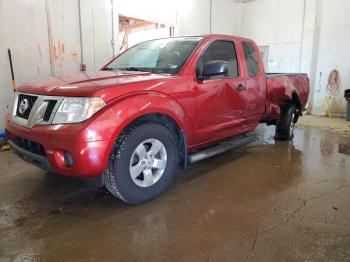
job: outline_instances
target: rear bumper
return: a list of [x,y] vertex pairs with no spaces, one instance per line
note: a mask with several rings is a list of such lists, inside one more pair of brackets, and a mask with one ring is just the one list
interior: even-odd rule
[[[64,175],[85,178],[95,178],[101,176],[106,166],[109,156],[109,151],[112,140],[104,140],[89,142],[82,142],[76,141],[77,135],[73,136],[73,132],[67,128],[62,132],[56,132],[53,134],[52,126],[41,126],[28,129],[9,121],[6,127],[6,137],[14,152],[26,161],[48,171]],[[25,147],[16,142],[20,139],[31,145],[42,148],[44,150],[31,150],[30,146]],[[73,165],[68,165],[64,154],[69,154],[73,160]]]

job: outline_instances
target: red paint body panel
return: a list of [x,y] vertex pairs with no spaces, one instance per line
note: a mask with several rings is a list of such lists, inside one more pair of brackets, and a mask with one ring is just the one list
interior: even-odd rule
[[[52,168],[54,170],[58,173],[70,176],[77,176],[86,178],[99,176],[104,170],[105,165],[109,156],[108,150],[114,141],[106,140],[102,140],[90,142],[80,142],[76,137],[79,132],[75,133],[75,136],[71,136],[76,130],[71,125],[71,130],[68,126],[62,130],[58,129],[60,132],[55,132],[54,126],[37,126],[31,129],[28,129],[17,125],[9,121],[6,127],[6,131],[7,139],[11,139],[12,136],[18,136],[31,141],[39,142],[44,148],[46,153],[46,157]],[[66,150],[74,157],[76,164],[72,167],[68,169],[63,162],[63,155]]]
[[297,96],[300,101],[301,106],[300,110],[304,110],[306,106],[308,101],[309,89],[309,79],[307,74],[277,74],[267,78],[267,86],[268,98],[267,102],[268,106],[267,119],[270,120],[278,119],[280,112],[280,106],[283,102],[287,102],[293,99],[293,93]]
[[[108,161],[109,156],[116,139],[124,128],[134,120],[143,115],[154,113],[164,114],[173,119],[186,135],[188,150],[197,149],[238,134],[254,130],[259,122],[273,120],[279,118],[279,107],[281,103],[292,99],[292,92],[298,96],[303,107],[307,102],[309,87],[307,75],[287,75],[270,77],[266,79],[261,57],[257,50],[260,72],[253,78],[248,77],[247,67],[241,42],[251,42],[258,51],[256,44],[252,40],[223,35],[210,35],[203,38],[177,76],[151,74],[147,72],[101,71],[93,74],[83,73],[76,76],[57,77],[19,86],[18,91],[31,94],[59,96],[77,96],[81,97],[92,96],[101,97],[108,105],[86,121],[77,124],[49,125],[35,126],[29,129],[16,124],[7,119],[7,133],[9,138],[14,135],[42,144],[51,167],[57,172],[65,175],[83,177],[97,177],[102,174]],[[209,45],[216,40],[226,40],[234,42],[236,49],[240,75],[238,78],[230,78],[200,81],[196,79],[196,66],[198,60]],[[70,168],[63,165],[62,155],[65,151],[69,152],[75,160],[74,166]],[[239,91],[235,89],[240,85],[245,86],[245,90]]]

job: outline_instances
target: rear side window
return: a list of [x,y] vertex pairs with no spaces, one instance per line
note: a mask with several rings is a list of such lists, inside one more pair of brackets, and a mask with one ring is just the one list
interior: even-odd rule
[[245,56],[247,67],[249,77],[253,77],[257,75],[259,72],[259,61],[257,57],[255,48],[254,47],[251,43],[247,42],[243,42],[242,44]]
[[214,76],[209,79],[224,78],[222,77],[231,78],[235,78],[239,76],[237,59],[235,47],[233,42],[227,41],[219,40],[212,43],[206,50],[202,56],[199,60],[197,66],[197,71],[201,73],[203,72],[205,64],[211,61],[218,60],[222,60],[227,62],[229,71],[228,71],[227,75],[223,76]]

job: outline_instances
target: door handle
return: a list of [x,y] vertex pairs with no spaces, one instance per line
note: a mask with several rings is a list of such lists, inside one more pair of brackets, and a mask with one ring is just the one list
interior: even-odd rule
[[246,88],[244,85],[240,84],[236,87],[237,92],[238,91],[242,91],[247,89]]

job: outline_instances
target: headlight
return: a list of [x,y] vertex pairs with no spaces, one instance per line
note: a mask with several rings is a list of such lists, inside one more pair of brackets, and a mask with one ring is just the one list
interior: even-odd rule
[[54,124],[76,123],[81,122],[89,118],[107,104],[101,98],[97,97],[85,97],[87,98],[79,97],[66,97],[62,102],[57,111],[54,118],[53,123]]

